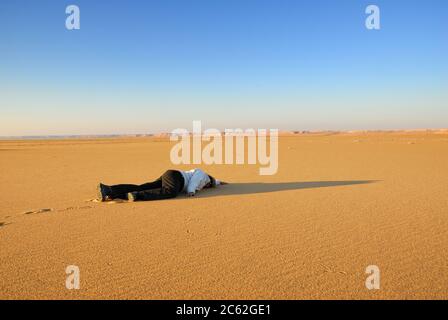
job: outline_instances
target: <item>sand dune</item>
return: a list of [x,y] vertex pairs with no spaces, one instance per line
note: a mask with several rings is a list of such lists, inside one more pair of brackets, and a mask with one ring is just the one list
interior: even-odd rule
[[[285,299],[330,298],[380,299],[448,298],[448,201],[447,192],[448,170],[448,132],[358,133],[314,135],[300,134],[280,137],[279,168],[275,176],[259,176],[257,165],[201,166],[213,175],[231,183],[218,189],[207,190],[193,198],[181,197],[167,201],[131,203],[125,202],[101,203],[94,201],[96,184],[100,181],[110,184],[125,182],[141,183],[156,178],[167,168],[189,168],[193,166],[172,166],[169,159],[170,142],[160,138],[78,139],[47,141],[0,141],[0,298],[64,299],[89,298],[181,299],[185,298],[240,299]],[[381,269],[381,289],[369,291],[365,286],[365,268],[375,264]],[[79,265],[81,289],[76,290],[65,289],[67,265]]]

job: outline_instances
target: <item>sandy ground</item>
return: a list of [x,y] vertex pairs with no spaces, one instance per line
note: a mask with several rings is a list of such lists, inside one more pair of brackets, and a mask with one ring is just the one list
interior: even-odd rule
[[[213,175],[233,183],[218,189],[205,191],[194,198],[180,197],[174,200],[136,203],[98,203],[87,201],[95,197],[95,186],[100,181],[110,184],[125,182],[142,183],[155,178],[167,168],[189,168],[172,166],[169,159],[170,142],[146,138],[122,139],[46,141],[0,141],[0,298],[54,298],[71,299],[75,298],[216,299],[287,299],[330,298],[381,299],[448,298],[448,134],[421,133],[388,133],[316,135],[300,135],[280,138],[279,174],[265,177],[258,175],[258,165],[232,166],[201,166]],[[376,264],[380,269],[380,289],[370,291],[365,288],[365,268]],[[76,290],[65,289],[67,265],[79,265],[81,289]]]

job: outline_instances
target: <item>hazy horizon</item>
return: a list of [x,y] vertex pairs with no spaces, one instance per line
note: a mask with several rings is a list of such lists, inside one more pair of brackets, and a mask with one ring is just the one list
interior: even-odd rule
[[[100,137],[112,137],[155,136],[172,133],[167,129],[166,131],[151,132],[119,133],[100,133],[94,134],[90,133],[74,134],[64,134],[20,135],[12,135],[8,136],[6,135],[0,136],[0,140],[21,139],[19,138],[28,139],[50,138],[51,139],[55,138]],[[419,132],[426,131],[431,132],[444,131],[448,131],[448,127],[444,128],[414,128],[392,129],[364,129],[342,130],[320,129],[314,130],[303,130],[299,129],[283,130],[279,130],[279,134],[286,133],[292,133],[307,134],[331,132],[337,133],[341,133],[380,132],[388,133],[389,132],[393,133],[406,132]],[[228,129],[249,129],[247,128],[229,128]],[[219,130],[223,133],[224,133],[224,130]],[[257,129],[257,128],[248,128],[251,129]],[[258,128],[263,130],[265,128]]]
[[[0,137],[20,136],[141,134],[167,132],[177,128],[191,129],[193,120],[201,120],[204,128],[274,128],[287,131],[300,130],[317,131],[447,129],[448,109],[448,2],[442,0],[422,1],[335,1],[249,0],[203,1],[156,0],[144,3],[140,1],[31,1],[20,0],[0,3],[0,104]],[[370,4],[376,4],[381,10],[381,30],[367,30],[365,26],[365,8]],[[80,7],[81,30],[65,29],[66,7],[72,3]]]

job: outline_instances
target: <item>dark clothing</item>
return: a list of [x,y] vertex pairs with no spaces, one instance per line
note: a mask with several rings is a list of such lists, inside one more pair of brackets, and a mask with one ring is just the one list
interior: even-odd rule
[[137,196],[137,200],[145,201],[152,200],[157,200],[174,198],[183,190],[185,182],[181,173],[176,170],[167,170],[161,177],[154,181],[140,185],[124,184],[111,186],[111,191],[109,195],[112,199],[128,199],[127,194],[133,192],[138,192]]

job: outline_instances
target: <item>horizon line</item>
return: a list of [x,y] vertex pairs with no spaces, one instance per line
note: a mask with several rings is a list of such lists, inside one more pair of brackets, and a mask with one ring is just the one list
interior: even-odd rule
[[[97,138],[140,137],[165,137],[173,134],[172,132],[164,131],[159,132],[147,133],[123,133],[89,134],[47,134],[25,135],[0,135],[0,140],[26,139],[46,139],[69,138]],[[391,133],[408,132],[406,133],[415,132],[440,132],[440,131],[448,133],[448,127],[442,128],[398,129],[367,129],[345,130],[328,130],[324,129],[322,130],[278,130],[279,135],[282,134],[300,135],[326,133],[332,133],[336,134],[341,133]],[[218,130],[223,134],[225,130]],[[190,136],[193,133],[189,132]]]

